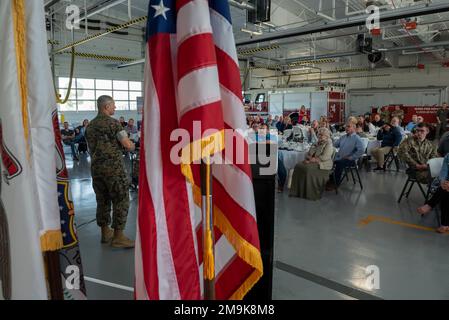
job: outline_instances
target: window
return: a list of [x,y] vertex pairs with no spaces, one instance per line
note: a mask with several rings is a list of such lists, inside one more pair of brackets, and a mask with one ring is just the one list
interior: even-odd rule
[[129,96],[128,91],[114,91],[113,96],[114,100],[129,100]]
[[110,80],[96,80],[96,89],[108,90],[112,90],[112,81]]
[[[96,111],[96,100],[102,95],[112,96],[116,102],[117,110],[137,110],[137,97],[142,97],[142,82],[134,81],[109,80],[105,79],[94,79],[74,78],[72,82],[71,94],[67,103],[59,107],[61,111]],[[70,79],[65,77],[58,77],[58,91],[61,99],[65,98],[67,91]]]
[[96,102],[92,100],[93,101],[78,101],[78,111],[95,111],[96,109]]
[[79,90],[79,86],[77,91],[77,99],[80,100],[96,100],[95,94],[95,90]]
[[126,81],[113,81],[113,89],[116,90],[129,90],[128,82]]

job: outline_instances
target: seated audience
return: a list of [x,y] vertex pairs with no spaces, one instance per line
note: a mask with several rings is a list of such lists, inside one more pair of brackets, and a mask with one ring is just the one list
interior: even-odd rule
[[378,129],[376,129],[376,128],[373,124],[369,117],[365,119],[365,123],[368,125],[368,129],[369,129],[368,133],[373,136],[376,136]]
[[330,130],[321,127],[318,131],[318,140],[316,144],[312,146],[307,155],[306,160],[295,167],[292,179],[292,184],[290,192],[290,196],[294,196],[311,200],[319,200],[329,178],[329,174],[333,166],[332,158],[334,153],[334,148],[332,143]]
[[308,126],[310,124],[309,121],[308,117],[306,115],[302,117],[302,121],[301,121],[298,123],[304,126]]
[[373,149],[371,152],[377,163],[377,167],[374,170],[376,171],[381,170],[385,171],[385,156],[394,148],[399,146],[402,140],[402,136],[398,128],[393,126],[389,124],[385,124],[379,131],[377,136],[377,140],[381,141],[381,147]]
[[128,123],[126,127],[125,126],[125,131],[126,131],[130,140],[136,144],[136,147],[139,147],[138,142],[139,144],[139,133],[137,128],[138,127],[134,125],[134,118],[133,120],[132,118],[128,120]]
[[359,128],[362,128],[362,131],[366,133],[369,133],[370,129],[369,130],[369,125],[366,123],[365,118],[364,116],[360,116],[359,115],[358,120],[357,124],[361,127]]
[[418,117],[417,115],[413,115],[412,117],[412,121],[408,123],[405,129],[406,131],[410,132],[414,131],[413,130],[416,126],[418,122]]
[[424,118],[422,116],[418,116],[417,119],[417,124],[424,123]]
[[332,175],[330,182],[327,187],[326,190],[330,191],[335,190],[335,187],[340,185],[342,178],[344,169],[351,166],[355,165],[357,160],[365,153],[364,145],[360,137],[356,133],[356,126],[353,122],[349,122],[346,126],[346,134],[334,143],[334,147],[339,148],[339,150],[335,158],[335,173],[334,171],[335,179]]
[[440,203],[441,215],[441,226],[436,231],[440,233],[445,233],[449,232],[449,155],[446,155],[444,160],[442,169],[439,176],[439,186],[435,192],[432,195],[430,199],[426,201],[425,205],[417,209],[419,214],[424,215],[428,213]]
[[364,131],[361,124],[358,123],[356,126],[356,131],[357,135],[361,138],[368,138],[368,134],[365,132]]
[[400,144],[398,152],[398,157],[408,165],[407,173],[410,177],[415,178],[421,183],[425,184],[429,183],[430,177],[427,162],[431,159],[437,157],[436,149],[432,142],[426,139],[429,132],[428,124],[421,123],[416,126],[413,136],[405,140]]
[[79,145],[78,151],[81,152],[87,152],[87,142],[85,138],[85,134],[88,124],[89,126],[89,121],[90,120],[86,119],[83,122],[83,124],[75,129],[75,139],[78,141]]
[[276,127],[279,133],[283,133],[283,132],[285,128],[284,117],[282,116],[280,116],[278,123],[277,122]]
[[127,122],[125,122],[125,120],[123,116],[119,118],[119,121],[122,127],[125,128],[127,126]]
[[443,157],[445,157],[448,153],[449,155],[449,132],[447,132],[441,137],[438,148],[438,153]]
[[277,128],[277,124],[279,121],[279,116],[275,116],[275,117],[270,126],[270,128],[275,128],[273,129]]
[[379,114],[375,114],[374,117],[374,121],[373,119],[372,123],[375,127],[379,128],[384,127],[382,126],[386,123],[382,120],[381,121],[381,116]]
[[72,157],[73,159],[79,161],[75,147],[75,144],[79,142],[79,138],[76,138],[75,131],[70,129],[69,128],[69,124],[68,122],[64,122],[63,127],[64,125],[64,129],[61,130],[62,142],[66,145],[70,146],[71,148]]
[[309,129],[308,127],[308,133],[306,139],[307,137],[307,142],[311,144],[316,144],[318,140],[318,132],[320,128],[319,127],[319,123],[317,120],[313,120],[311,125]]
[[349,123],[349,122],[354,124],[354,126],[356,126],[358,122],[359,121],[357,117],[353,116],[351,116],[349,117],[347,122]]
[[397,128],[400,132],[403,138],[407,135],[406,134],[404,128],[401,127],[400,124],[401,123],[399,118],[397,117],[392,117],[390,123],[393,128]]

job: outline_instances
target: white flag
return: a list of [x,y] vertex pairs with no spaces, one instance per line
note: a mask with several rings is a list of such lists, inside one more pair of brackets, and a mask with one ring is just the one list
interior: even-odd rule
[[42,251],[56,250],[62,247],[56,177],[55,142],[51,114],[56,104],[48,58],[44,6],[43,0],[2,0],[0,4],[0,64],[0,111],[1,153],[2,157],[1,170],[1,198],[3,206],[4,220],[0,219],[0,239],[5,239],[0,246],[0,277],[2,284],[4,298],[21,299],[48,299]]

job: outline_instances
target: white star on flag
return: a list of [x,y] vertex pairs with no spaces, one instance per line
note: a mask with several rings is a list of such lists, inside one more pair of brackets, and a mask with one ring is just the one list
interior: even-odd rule
[[164,5],[163,0],[161,0],[160,4],[158,5],[152,5],[152,6],[156,11],[154,18],[155,18],[161,15],[163,16],[165,20],[167,20],[166,13],[166,12],[170,11],[170,8],[166,8]]

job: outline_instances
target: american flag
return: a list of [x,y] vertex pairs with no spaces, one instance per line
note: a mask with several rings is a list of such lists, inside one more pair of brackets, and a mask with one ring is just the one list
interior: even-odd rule
[[[216,299],[242,299],[262,275],[262,267],[251,172],[248,159],[248,146],[241,132],[247,127],[242,102],[241,83],[228,0],[150,0],[148,16],[145,79],[145,95],[140,167],[139,202],[135,263],[135,299],[195,299],[201,299],[203,295],[203,270],[201,199],[200,190],[199,165],[190,165],[190,176],[171,160],[170,155],[177,142],[170,139],[172,131],[182,128],[193,134],[193,123],[200,120],[203,134],[208,129],[216,129],[219,140],[223,137],[223,129],[235,130],[233,139],[226,140],[226,148],[235,148],[231,144],[243,146],[245,157],[244,164],[235,164],[235,151],[229,156],[223,144],[211,153],[227,159],[231,164],[212,164],[213,182],[212,186],[214,202]],[[194,137],[187,143],[197,143]]]

